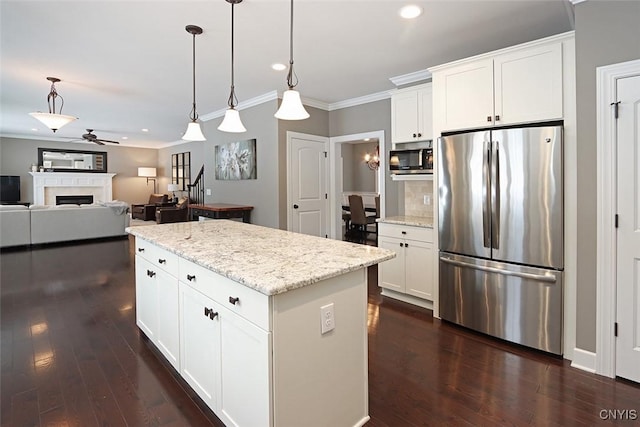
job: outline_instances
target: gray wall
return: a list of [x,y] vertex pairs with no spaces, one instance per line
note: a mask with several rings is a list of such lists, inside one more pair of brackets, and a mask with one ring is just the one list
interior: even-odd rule
[[[198,141],[196,142],[189,142],[164,148],[158,150],[158,175],[159,173],[158,186],[159,192],[168,193],[167,186],[171,181],[172,174],[171,167],[171,155],[178,153],[189,152],[191,157],[190,171],[192,182],[201,168],[204,164],[204,141]],[[176,193],[177,196],[183,195],[187,196],[187,193]]]
[[[10,138],[1,137],[0,142],[0,175],[21,175],[21,199],[25,201],[33,201],[32,177],[28,174],[31,163],[38,163],[38,148],[50,148],[95,151],[107,151],[108,173],[117,173],[113,180],[113,199],[120,200],[130,203],[140,203],[148,200],[154,188],[151,181],[147,187],[146,179],[137,177],[137,167],[155,167],[158,163],[158,150],[141,148],[115,147],[110,145],[100,146],[93,144]],[[158,187],[158,192],[162,191],[162,188]]]
[[[329,112],[330,136],[334,137],[340,136],[382,130],[384,131],[386,148],[386,153],[379,153],[386,158],[388,157],[388,152],[391,148],[391,103],[390,99],[387,99],[356,106],[336,110]],[[385,200],[386,216],[398,215],[400,212],[400,194],[398,182],[392,181],[389,174],[385,172]]]
[[578,205],[577,304],[577,317],[576,344],[578,348],[594,352],[596,348],[596,230],[597,226],[596,161],[596,67],[640,58],[640,1],[588,1],[577,4],[575,8],[576,32],[577,128],[578,145],[577,166],[578,193],[577,197]]
[[356,144],[342,144],[343,176],[343,191],[368,192],[376,192],[376,180],[377,176],[375,170],[370,169],[364,159],[365,154],[373,155],[375,153],[377,142],[365,142]]

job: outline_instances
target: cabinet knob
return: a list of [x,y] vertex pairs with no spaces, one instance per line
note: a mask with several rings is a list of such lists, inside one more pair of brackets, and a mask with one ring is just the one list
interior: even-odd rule
[[492,122],[492,117],[491,116],[487,116],[487,122]]
[[214,312],[213,309],[210,309],[209,312],[209,318],[212,320],[216,317],[218,316],[218,312]]
[[160,264],[164,264],[166,263],[166,259],[158,259],[158,261]]
[[204,316],[209,316],[210,309],[206,307],[204,307]]
[[149,277],[153,277],[157,274],[153,271],[149,270],[147,270],[147,276]]
[[138,248],[138,252],[143,252],[146,250],[143,248]]
[[234,305],[235,305],[239,302],[239,298],[237,297],[231,297],[230,295],[229,299],[229,303],[230,303]]
[[187,280],[189,281],[193,281],[196,277],[195,275],[191,275],[187,274]]
[[405,243],[405,248],[406,248],[410,245],[408,243]]
[[418,134],[414,133],[412,134],[413,138],[416,138],[418,136],[416,135]]
[[406,231],[402,231],[401,234],[406,235]]
[[404,244],[402,243],[400,243],[400,247],[404,247]]
[[496,121],[499,121],[500,119],[500,115],[496,115],[495,118]]
[[420,137],[423,135],[420,133],[418,133],[417,136]]

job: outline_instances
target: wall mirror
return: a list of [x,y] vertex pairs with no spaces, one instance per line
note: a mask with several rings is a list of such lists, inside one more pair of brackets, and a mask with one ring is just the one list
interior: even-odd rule
[[190,152],[185,152],[181,153],[172,154],[172,183],[178,184],[180,191],[189,191],[187,186],[191,183],[190,162]]
[[42,148],[38,148],[38,165],[43,167],[46,172],[82,172],[103,173],[107,173],[107,152],[76,150]]

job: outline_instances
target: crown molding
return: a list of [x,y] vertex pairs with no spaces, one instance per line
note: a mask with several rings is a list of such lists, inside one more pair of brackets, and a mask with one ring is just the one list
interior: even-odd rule
[[413,83],[431,78],[432,76],[430,71],[426,69],[410,73],[388,78],[396,86],[400,86]]
[[[268,102],[274,100],[278,99],[278,92],[274,90],[258,96],[240,102],[236,107],[237,110],[242,110]],[[224,116],[226,111],[229,108],[223,108],[199,117],[201,121],[207,121],[215,119]]]
[[568,0],[574,5],[588,1],[586,0]]
[[304,105],[323,110],[328,111],[330,111],[331,104],[311,98],[301,97],[301,100]]
[[383,91],[363,96],[349,99],[329,104],[328,111],[332,111],[344,108],[365,104],[381,100],[388,99],[391,97],[390,91]]

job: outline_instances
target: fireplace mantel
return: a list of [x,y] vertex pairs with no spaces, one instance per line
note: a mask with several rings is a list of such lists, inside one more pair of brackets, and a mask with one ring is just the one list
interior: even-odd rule
[[33,192],[34,204],[39,205],[47,205],[55,204],[55,195],[62,194],[66,195],[81,194],[90,194],[94,196],[94,201],[112,201],[112,178],[117,174],[111,173],[88,173],[74,172],[70,173],[60,172],[28,172],[33,178]]

